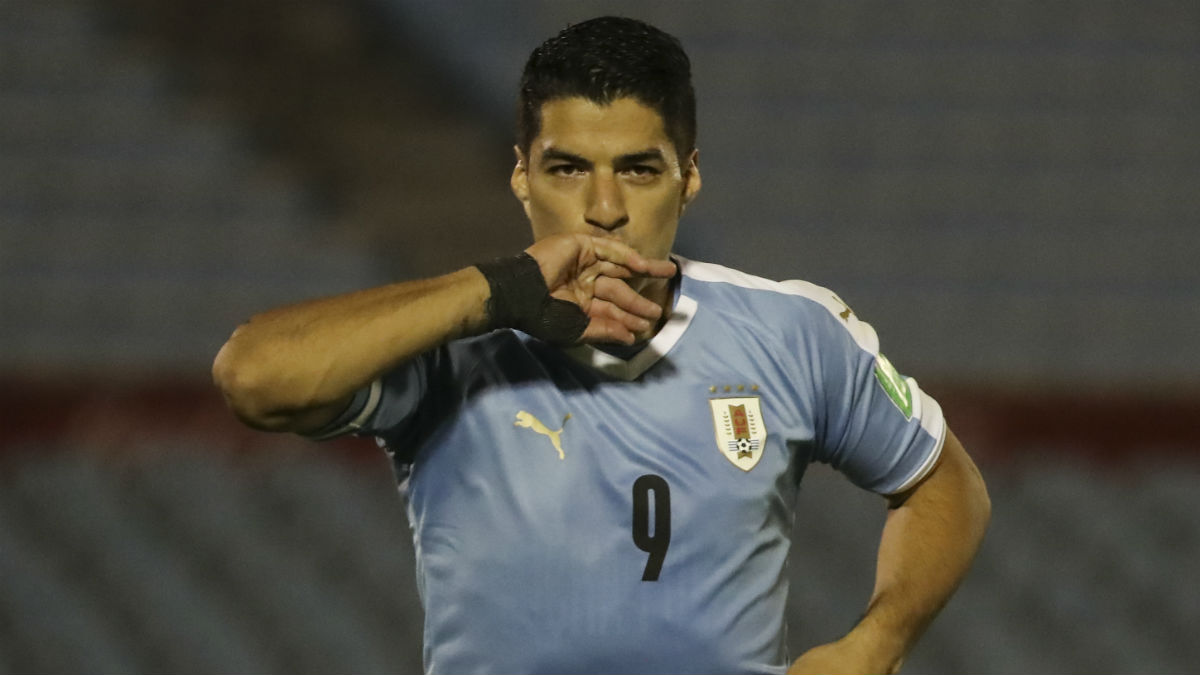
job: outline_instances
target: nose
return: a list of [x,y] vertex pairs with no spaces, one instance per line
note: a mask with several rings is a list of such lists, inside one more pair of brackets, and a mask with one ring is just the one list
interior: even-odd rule
[[589,189],[587,208],[584,215],[585,221],[591,225],[610,231],[614,230],[626,224],[629,218],[624,203],[624,197],[616,176],[611,172],[599,171],[594,176]]

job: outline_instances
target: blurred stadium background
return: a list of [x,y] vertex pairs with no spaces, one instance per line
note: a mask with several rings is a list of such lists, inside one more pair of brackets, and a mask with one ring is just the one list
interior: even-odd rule
[[[254,312],[288,301],[444,271],[525,245],[525,223],[507,188],[515,82],[529,48],[569,22],[608,12],[647,18],[680,36],[694,59],[705,189],[683,223],[679,252],[780,278],[801,277],[834,288],[879,330],[891,359],[933,393],[989,480],[995,520],[973,573],[907,663],[908,673],[1194,673],[1200,620],[1200,487],[1200,4],[1193,2],[753,2],[521,2],[385,0],[0,0],[0,672],[420,672],[421,626],[408,531],[386,462],[366,440],[324,446],[239,429],[208,382],[208,364],[231,329]],[[846,631],[868,598],[881,504],[817,466],[806,480],[796,526],[790,636],[793,652]]]

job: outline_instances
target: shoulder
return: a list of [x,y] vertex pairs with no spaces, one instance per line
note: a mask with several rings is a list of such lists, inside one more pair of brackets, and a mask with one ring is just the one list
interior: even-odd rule
[[685,293],[694,294],[702,305],[712,305],[715,310],[740,314],[764,326],[774,326],[789,332],[797,330],[828,332],[849,337],[867,352],[878,351],[878,339],[872,327],[859,319],[853,311],[834,291],[808,281],[796,279],[776,281],[721,265],[675,257],[685,278]]
[[772,302],[804,309],[836,315],[846,310],[846,305],[830,290],[807,281],[797,280],[776,281],[717,264],[678,258],[684,277],[699,283],[692,286],[702,286],[711,293],[740,296],[764,303]]

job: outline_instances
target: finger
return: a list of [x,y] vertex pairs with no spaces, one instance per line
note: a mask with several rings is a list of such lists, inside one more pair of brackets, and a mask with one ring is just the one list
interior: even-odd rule
[[632,270],[619,264],[603,260],[598,260],[580,272],[580,279],[589,283],[596,281],[599,277],[609,277],[619,279],[626,279],[631,278],[636,274]]
[[610,302],[599,300],[594,300],[588,310],[589,317],[607,319],[614,321],[620,324],[626,329],[633,332],[646,332],[652,328],[653,322],[647,319],[624,310]]
[[668,278],[674,275],[676,271],[676,265],[671,260],[656,260],[643,257],[635,250],[627,245],[612,239],[600,237],[591,237],[593,248],[598,259],[615,263],[643,276],[659,278]]
[[635,341],[634,334],[618,322],[602,317],[597,317],[592,319],[579,341],[585,343],[620,343],[631,346]]
[[629,267],[643,276],[657,278],[670,278],[674,277],[677,271],[677,266],[672,260],[663,260],[638,257],[642,264],[637,266],[632,265]]
[[663,310],[661,306],[639,294],[626,283],[619,279],[604,276],[596,279],[593,292],[596,299],[606,301],[626,312],[653,321],[658,320],[662,315]]

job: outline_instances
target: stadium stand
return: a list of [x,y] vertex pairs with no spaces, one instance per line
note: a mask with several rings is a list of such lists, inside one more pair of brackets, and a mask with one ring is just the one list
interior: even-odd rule
[[[190,89],[225,102],[248,124],[260,146],[289,161],[331,206],[328,216],[339,236],[366,244],[376,255],[387,278],[433,275],[525,245],[529,238],[520,209],[511,197],[505,180],[512,156],[507,143],[497,143],[496,122],[464,105],[458,93],[377,19],[359,5],[318,0],[184,0],[167,4],[151,0],[111,0],[127,36],[146,44],[174,66]],[[463,185],[472,186],[472,199],[461,199]]]
[[[284,302],[443,269],[510,247],[520,214],[504,193],[513,85],[529,45],[570,21],[604,11],[646,17],[681,35],[697,65],[705,187],[682,235],[683,252],[780,276],[801,275],[837,289],[880,329],[891,356],[943,401],[951,423],[982,464],[994,503],[994,523],[972,574],[909,660],[905,673],[1184,673],[1199,660],[1200,588],[1192,578],[1200,550],[1200,398],[1193,396],[1200,365],[1195,184],[1200,184],[1199,10],[1187,2],[967,5],[952,2],[692,3],[594,2],[430,3],[413,0],[189,2],[137,0],[0,0],[0,499],[0,672],[421,672],[421,618],[407,526],[385,459],[366,441],[313,444],[238,428],[207,382],[207,364],[230,329],[255,311]],[[802,490],[791,568],[790,642],[793,652],[846,631],[871,591],[873,546],[883,507],[822,467],[811,469]],[[496,232],[475,236],[494,217]]]
[[323,232],[309,197],[281,168],[252,154],[222,110],[176,95],[169,72],[152,56],[129,49],[100,30],[97,9],[84,2],[5,2],[0,107],[0,185],[0,284],[0,315],[21,318],[21,329],[0,332],[5,367],[68,371],[102,368],[176,372],[203,369],[232,326],[262,307],[368,283],[373,278],[367,256]]

